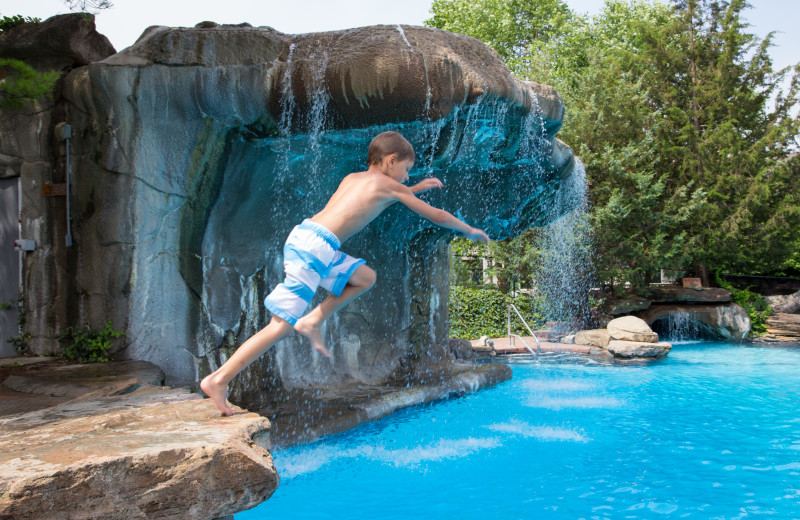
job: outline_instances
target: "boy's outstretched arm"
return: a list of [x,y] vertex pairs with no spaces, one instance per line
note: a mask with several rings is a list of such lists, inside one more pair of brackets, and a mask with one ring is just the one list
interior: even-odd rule
[[438,178],[432,177],[431,178],[427,178],[414,185],[409,187],[412,193],[416,194],[424,192],[434,188],[442,188],[443,184]]
[[396,190],[395,196],[397,200],[419,215],[442,227],[460,232],[471,240],[488,244],[490,240],[484,231],[470,226],[445,210],[435,208],[416,197],[409,187],[398,184]]

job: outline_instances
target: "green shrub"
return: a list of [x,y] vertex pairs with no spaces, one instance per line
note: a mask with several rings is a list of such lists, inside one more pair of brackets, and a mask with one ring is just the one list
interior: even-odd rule
[[731,284],[722,280],[718,273],[715,276],[717,284],[724,289],[731,291],[733,301],[743,307],[750,317],[751,323],[751,334],[758,335],[764,334],[767,330],[766,323],[766,319],[774,313],[765,298],[761,295],[750,291],[749,288],[741,290],[736,288]]
[[22,296],[19,296],[17,301],[4,302],[0,303],[0,310],[16,310],[17,314],[17,318],[16,323],[20,332],[19,335],[8,338],[7,342],[11,344],[18,355],[25,355],[29,350],[29,341],[33,336],[29,333],[24,331],[26,316],[26,310]]
[[68,344],[61,351],[62,357],[84,363],[109,361],[107,354],[112,345],[111,340],[123,336],[125,331],[113,331],[110,319],[101,330],[80,327],[76,328],[71,327],[61,333],[58,338],[58,342]]
[[[513,298],[497,289],[493,288],[475,288],[459,286],[451,286],[449,298],[450,330],[450,337],[473,339],[486,335],[492,337],[502,337],[508,334],[507,318],[508,306],[511,302],[516,306],[531,328],[535,330],[543,324],[544,320],[540,311],[541,302],[526,294],[521,294]],[[517,316],[512,312],[512,329],[514,333],[527,336],[528,332]]]
[[40,18],[32,17],[24,17],[20,15],[15,15],[11,16],[3,16],[0,20],[0,33],[7,31],[13,27],[19,25],[27,23],[38,23],[42,20]]

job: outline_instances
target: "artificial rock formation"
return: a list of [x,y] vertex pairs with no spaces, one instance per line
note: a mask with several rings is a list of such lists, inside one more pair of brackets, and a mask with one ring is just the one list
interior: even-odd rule
[[731,291],[720,288],[705,288],[697,289],[672,286],[647,288],[647,297],[631,296],[624,298],[610,297],[597,308],[600,326],[608,326],[617,316],[629,314],[645,321],[647,325],[661,331],[687,339],[707,338],[731,341],[738,341],[748,337],[751,326],[749,317],[742,307],[732,302]]
[[655,304],[646,310],[636,314],[653,327],[665,330],[685,328],[686,332],[682,335],[688,338],[705,338],[720,339],[728,341],[741,341],[749,335],[751,328],[751,323],[748,313],[739,305],[735,303],[723,303],[719,304],[699,304],[695,305],[675,304]]
[[617,358],[640,359],[644,358],[657,359],[665,358],[673,346],[667,342],[651,342],[611,340],[606,348],[610,352]]
[[611,337],[607,329],[593,329],[591,330],[583,330],[576,333],[573,342],[576,344],[594,346],[602,348],[606,348],[611,338]]
[[[23,182],[30,205],[23,215],[23,232],[45,246],[25,257],[33,351],[46,350],[55,332],[76,321],[100,326],[111,317],[116,328],[127,329],[125,357],[156,362],[173,378],[192,381],[217,368],[236,347],[270,319],[261,302],[282,277],[282,245],[291,227],[320,209],[346,173],[364,169],[367,144],[380,130],[400,130],[417,149],[417,164],[411,182],[433,174],[446,186],[421,196],[500,239],[549,222],[571,209],[571,189],[584,180],[570,149],[555,138],[565,110],[553,88],[514,79],[497,55],[476,39],[437,30],[406,26],[378,26],[326,33],[287,35],[266,27],[201,25],[194,28],[150,27],[132,47],[72,72],[64,79],[59,115],[73,126],[72,153],[75,245],[68,250],[47,248],[51,228],[64,223],[40,218],[45,204],[35,193],[49,172],[34,172]],[[334,357],[321,360],[299,336],[284,340],[235,381],[230,400],[256,410],[263,405],[263,395],[278,387],[330,387],[398,380],[398,374],[425,371],[434,363],[447,363],[448,243],[454,236],[400,207],[392,207],[342,248],[365,259],[379,273],[376,287],[330,320],[324,332]],[[64,255],[55,267],[64,284],[34,284],[40,266],[53,261],[53,254]]]

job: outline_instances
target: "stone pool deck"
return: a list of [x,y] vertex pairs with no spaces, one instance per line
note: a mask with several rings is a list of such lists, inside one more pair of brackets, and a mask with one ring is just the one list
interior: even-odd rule
[[[615,358],[608,350],[594,346],[573,344],[560,343],[540,340],[540,352],[547,354],[572,354],[611,361]],[[537,349],[536,340],[531,336],[522,336],[524,343],[517,338],[513,346],[508,337],[490,338],[493,343],[493,348],[496,355],[530,354],[530,351],[525,347],[525,343],[535,351]],[[491,354],[492,348],[484,345],[482,341],[474,339],[471,343],[475,352],[481,354]]]

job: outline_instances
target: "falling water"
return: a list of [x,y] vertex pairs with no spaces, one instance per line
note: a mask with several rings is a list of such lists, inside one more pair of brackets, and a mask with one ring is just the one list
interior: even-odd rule
[[554,211],[568,207],[574,208],[544,228],[541,244],[542,250],[542,262],[537,274],[537,287],[544,297],[545,313],[548,320],[555,323],[553,327],[557,333],[584,328],[589,318],[589,292],[592,282],[590,225],[588,211],[589,207],[585,167],[576,157],[574,172],[557,193],[558,200],[554,207]]
[[312,179],[319,174],[319,166],[322,153],[320,140],[325,130],[328,118],[328,110],[330,99],[330,94],[325,83],[325,72],[327,68],[328,53],[320,50],[321,58],[316,53],[310,56],[309,61],[313,66],[309,88],[311,92],[311,107],[307,116],[310,152],[312,157],[310,172]]
[[396,27],[402,38],[408,47],[412,47],[406,35],[404,30],[400,24],[397,24]]
[[279,124],[280,139],[273,145],[280,156],[278,172],[288,172],[291,153],[291,135],[292,131],[293,117],[296,107],[294,94],[292,86],[293,58],[296,44],[290,44],[286,64],[286,68],[281,79],[281,95],[280,102],[281,112]]
[[689,341],[696,340],[704,336],[704,332],[700,323],[697,318],[696,313],[683,310],[673,310],[668,313],[666,317],[659,319],[654,325],[654,330],[657,330],[662,338],[672,342]]

